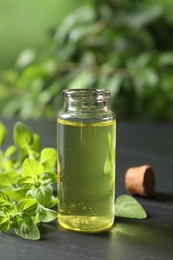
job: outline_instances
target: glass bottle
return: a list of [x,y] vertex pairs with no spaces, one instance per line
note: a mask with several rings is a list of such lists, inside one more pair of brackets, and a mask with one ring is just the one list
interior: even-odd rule
[[57,121],[57,134],[58,166],[58,222],[63,228],[83,232],[99,232],[109,230],[114,221],[114,203],[115,181],[115,115],[107,106],[107,102],[111,94],[109,90],[91,89],[73,89],[73,90],[63,90],[63,96],[66,102],[65,108],[59,113]]

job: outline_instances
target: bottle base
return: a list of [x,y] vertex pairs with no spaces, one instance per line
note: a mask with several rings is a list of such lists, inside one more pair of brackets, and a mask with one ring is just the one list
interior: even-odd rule
[[62,228],[74,231],[82,232],[87,233],[97,233],[109,231],[112,226],[114,221],[114,217],[106,216],[102,217],[94,216],[64,216],[60,215],[59,217],[58,215],[58,222],[59,224]]

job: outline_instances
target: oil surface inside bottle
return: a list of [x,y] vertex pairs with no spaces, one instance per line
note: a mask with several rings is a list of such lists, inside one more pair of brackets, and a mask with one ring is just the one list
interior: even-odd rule
[[115,120],[105,122],[95,123],[78,123],[60,119],[58,119],[58,200],[58,221],[61,226],[67,229],[85,232],[99,232],[107,230],[111,227],[114,221],[114,203],[115,181]]

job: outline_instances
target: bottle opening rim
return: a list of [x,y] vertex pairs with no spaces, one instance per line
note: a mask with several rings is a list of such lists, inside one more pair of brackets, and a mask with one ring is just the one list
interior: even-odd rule
[[91,99],[102,100],[106,100],[111,97],[111,92],[109,90],[105,89],[66,89],[64,90],[63,91],[63,97],[65,98],[74,100],[75,99]]

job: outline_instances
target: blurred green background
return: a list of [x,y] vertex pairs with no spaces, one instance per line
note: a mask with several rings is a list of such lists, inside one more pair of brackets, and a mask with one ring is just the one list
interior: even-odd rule
[[73,10],[79,5],[77,0],[67,0],[63,1],[57,0],[36,0],[38,1],[30,0],[0,0],[0,69],[7,68],[13,65],[20,51],[25,48],[32,47],[39,47],[45,44],[50,30],[59,24],[67,14]]
[[0,0],[0,115],[7,117],[17,116],[23,119],[44,117],[53,119],[62,105],[62,98],[61,93],[64,88],[106,88],[112,91],[111,107],[120,119],[151,120],[173,120],[173,18],[172,14],[173,6],[173,0],[133,0],[66,0],[62,1],[54,0],[45,1],[41,0],[34,1],[12,0]]

